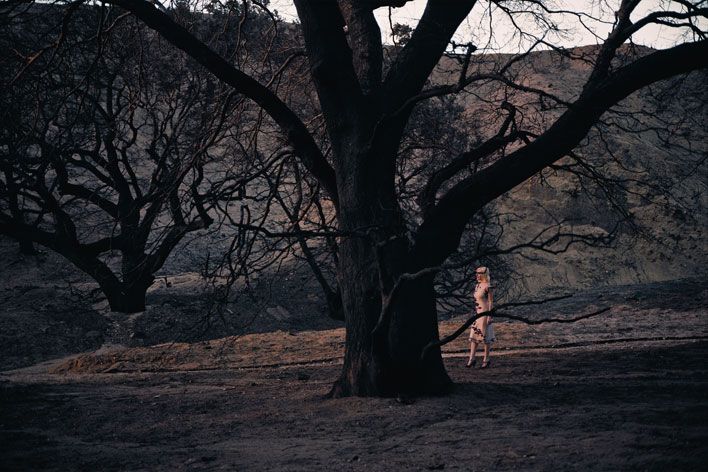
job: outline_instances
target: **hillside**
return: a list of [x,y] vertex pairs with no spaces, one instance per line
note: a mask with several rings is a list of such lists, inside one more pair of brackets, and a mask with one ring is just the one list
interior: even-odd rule
[[[689,274],[707,276],[708,248],[708,172],[705,161],[708,144],[708,72],[699,71],[679,81],[669,81],[633,94],[608,113],[574,152],[586,167],[575,166],[574,173],[561,169],[547,170],[496,201],[495,212],[506,215],[500,247],[509,247],[525,242],[548,227],[547,237],[553,234],[553,227],[560,221],[562,230],[583,235],[608,236],[624,220],[607,248],[595,248],[579,243],[558,254],[527,250],[507,259],[516,283],[511,285],[519,293],[533,293],[553,288],[581,289],[600,286],[652,282],[681,278]],[[597,45],[572,48],[565,59],[549,51],[534,52],[514,67],[518,83],[568,102],[576,98],[591,67],[585,60],[597,54]],[[496,106],[491,107],[478,97],[505,97],[523,113],[520,125],[539,132],[560,113],[550,100],[540,103],[530,92],[501,90],[493,83],[483,82],[458,98],[465,110],[459,125],[464,129],[466,121],[480,124],[491,135],[501,121]],[[472,63],[470,74],[486,71],[509,60],[509,55],[482,56]],[[448,58],[438,66],[437,80],[451,82],[450,73],[460,66]],[[644,55],[653,51],[644,47],[624,47],[618,56]],[[565,158],[560,165],[576,164],[574,160]]]
[[[226,230],[197,234],[180,245],[161,270],[148,295],[148,311],[131,316],[110,313],[92,281],[60,257],[47,251],[38,256],[20,256],[13,242],[0,236],[0,256],[6,263],[0,270],[4,367],[24,365],[65,353],[95,349],[106,343],[139,345],[207,339],[244,333],[283,330],[295,331],[334,328],[340,325],[327,317],[322,295],[307,266],[294,258],[251,281],[249,296],[242,296],[221,314],[210,313],[209,288],[199,274],[208,257],[223,250],[232,242]],[[623,135],[611,127],[604,131],[601,142],[596,133],[577,151],[592,162],[609,160],[608,149],[620,156],[625,167],[613,165],[597,168],[609,178],[625,178],[630,167],[647,179],[686,174],[687,162],[700,162],[696,168],[670,186],[671,193],[648,202],[644,190],[631,181],[623,200],[641,232],[621,230],[609,248],[593,248],[578,244],[559,254],[526,251],[507,258],[512,280],[506,293],[497,293],[500,302],[534,298],[541,292],[571,292],[619,285],[652,283],[692,277],[705,278],[708,273],[708,242],[706,238],[708,197],[705,164],[699,161],[708,150],[705,128],[684,128],[683,135],[690,138],[691,148],[666,148],[654,129]],[[579,190],[582,183],[567,173],[549,173],[527,182],[497,203],[495,211],[508,215],[500,245],[509,246],[522,241],[558,220],[567,219],[580,234],[607,234],[618,219],[606,202]],[[518,68],[526,83],[569,99],[588,65],[580,60],[554,61],[548,52],[532,53]],[[648,103],[651,109],[673,116],[688,102],[699,105],[698,122],[705,121],[706,87],[705,74],[693,74],[680,89],[690,94],[673,101],[653,90],[632,95],[621,107],[626,112]],[[465,117],[487,120],[489,111],[471,94],[462,97]],[[478,58],[481,68],[509,58],[501,55]],[[592,51],[593,47],[572,50],[577,57]],[[438,69],[445,71],[453,68],[444,58]],[[440,312],[443,319],[460,313]],[[438,72],[438,80],[446,80],[446,75]],[[513,99],[523,103],[523,93]]]

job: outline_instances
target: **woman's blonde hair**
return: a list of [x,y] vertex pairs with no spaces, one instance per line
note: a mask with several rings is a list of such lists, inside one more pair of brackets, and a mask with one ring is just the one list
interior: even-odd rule
[[490,272],[488,268],[489,267],[481,266],[476,268],[475,273],[481,275],[484,282],[490,283]]

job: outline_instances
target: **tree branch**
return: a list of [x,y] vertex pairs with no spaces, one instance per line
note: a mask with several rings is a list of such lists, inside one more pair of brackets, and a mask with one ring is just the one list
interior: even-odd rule
[[352,127],[356,121],[356,111],[362,107],[361,93],[352,59],[352,51],[347,43],[344,30],[345,22],[336,0],[324,0],[315,2],[303,0],[296,0],[295,5],[300,19],[312,75],[315,82],[321,107],[324,113],[330,137],[334,140],[335,147],[341,145],[336,139],[341,134],[338,130]]
[[655,82],[697,69],[708,67],[708,41],[699,41],[656,52],[639,59],[601,80],[594,86],[586,88],[579,98],[551,127],[532,142],[455,185],[445,194],[420,227],[414,244],[421,254],[420,262],[422,266],[439,265],[457,246],[465,225],[474,214],[487,203],[510,190],[567,154],[581,141],[603,113],[636,90]]
[[[504,318],[522,322],[531,325],[536,325],[546,323],[573,323],[585,319],[596,316],[609,311],[612,307],[606,307],[596,311],[571,318],[544,318],[536,320],[531,320],[517,315],[513,315],[506,313],[498,312],[496,308],[492,310],[476,314],[472,316],[462,325],[451,334],[437,341],[434,341],[425,346],[421,354],[421,359],[425,358],[431,349],[440,347],[451,342],[457,338],[470,326],[478,319],[484,316],[493,316],[497,318]],[[554,300],[568,297],[559,297],[552,300]],[[543,302],[550,301],[550,299]]]
[[271,91],[251,77],[233,66],[184,28],[176,23],[166,14],[158,10],[155,6],[144,0],[107,0],[107,3],[115,4],[130,11],[172,44],[186,53],[221,80],[260,105],[278,124],[306,168],[318,179],[334,201],[338,201],[334,171],[325,158],[304,124],[286,104]]
[[354,53],[353,64],[357,74],[361,90],[365,95],[376,91],[381,84],[382,74],[383,53],[381,41],[381,32],[373,14],[373,8],[365,2],[353,0],[341,0],[340,5],[345,17],[349,41]]
[[459,0],[452,2],[444,0],[429,0],[424,12],[410,40],[399,54],[393,63],[384,81],[383,92],[387,113],[394,113],[411,97],[420,91],[445,50],[453,34],[475,4],[477,0]]

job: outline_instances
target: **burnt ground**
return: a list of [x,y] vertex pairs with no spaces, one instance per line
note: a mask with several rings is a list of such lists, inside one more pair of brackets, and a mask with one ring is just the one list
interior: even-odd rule
[[[218,331],[185,343],[168,324],[159,325],[148,345],[129,347],[109,344],[112,329],[121,325],[76,293],[51,283],[21,274],[8,278],[0,302],[0,461],[0,471],[64,470],[303,470],[379,471],[403,470],[704,470],[708,459],[708,286],[701,278],[591,289],[553,303],[513,311],[529,318],[572,316],[610,307],[606,313],[571,324],[554,323],[530,325],[496,319],[497,342],[490,370],[465,369],[465,336],[444,347],[446,366],[458,388],[445,397],[403,399],[389,398],[325,399],[340,370],[344,335],[342,328],[309,330],[297,324],[266,330],[287,314],[278,312],[249,334]],[[464,316],[441,322],[441,335],[451,333],[464,320]],[[176,320],[180,313],[167,310],[147,314]],[[171,289],[180,290],[177,278]]]
[[487,470],[702,470],[708,462],[708,341],[702,339],[676,341],[623,341],[566,348],[541,348],[499,352],[490,369],[465,369],[462,355],[447,353],[446,364],[458,388],[448,396],[410,399],[324,398],[340,367],[338,360],[246,367],[170,370],[170,366],[148,371],[122,371],[119,367],[100,374],[90,367],[57,368],[56,363],[5,373],[0,378],[0,469],[5,470]]

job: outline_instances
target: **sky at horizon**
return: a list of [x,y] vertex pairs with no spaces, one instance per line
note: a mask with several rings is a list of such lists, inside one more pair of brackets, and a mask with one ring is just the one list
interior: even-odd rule
[[[620,1],[553,0],[544,3],[559,10],[572,10],[589,16],[584,16],[582,22],[575,16],[557,14],[553,16],[554,21],[564,30],[562,35],[546,35],[545,39],[555,45],[566,47],[600,44],[608,36],[615,10]],[[514,32],[514,28],[502,12],[497,9],[489,9],[487,2],[478,2],[470,15],[463,22],[453,38],[458,44],[471,42],[477,46],[479,52],[493,52],[516,53],[526,49],[532,44],[533,40],[521,38]],[[414,27],[425,8],[426,0],[414,0],[399,8],[381,8],[376,10],[375,15],[381,29],[384,42],[390,44],[390,25],[397,23],[407,24]],[[638,32],[631,38],[635,43],[659,49],[668,48],[687,39],[681,35],[687,31],[660,25],[650,25]],[[631,16],[634,21],[657,9],[667,10],[674,3],[666,0],[645,0]],[[291,0],[271,0],[270,8],[277,11],[282,18],[291,21],[297,20],[296,10]],[[525,29],[534,32],[536,36],[543,36],[546,29],[538,27],[527,17],[520,19]],[[490,13],[494,34],[490,36]],[[603,21],[590,20],[590,16],[599,18]]]

